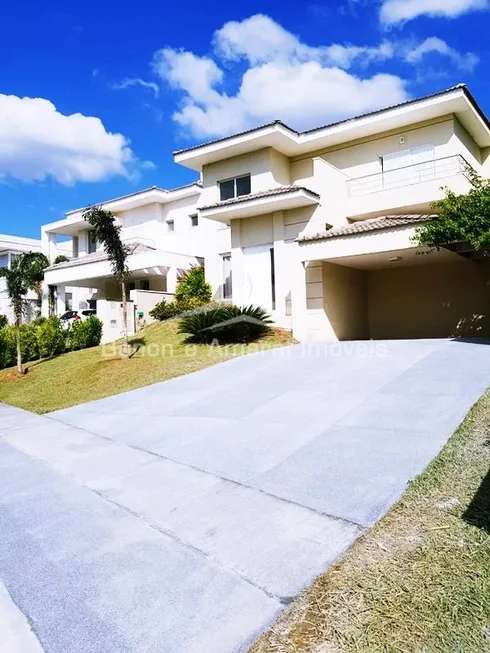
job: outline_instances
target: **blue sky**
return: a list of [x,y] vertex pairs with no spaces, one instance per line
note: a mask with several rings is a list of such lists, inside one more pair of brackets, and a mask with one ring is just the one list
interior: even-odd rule
[[23,3],[3,3],[0,12],[0,232],[39,238],[40,225],[61,218],[69,210],[154,185],[170,188],[194,180],[195,174],[172,163],[172,151],[278,118],[300,130],[436,91],[465,80],[485,111],[490,112],[489,63],[490,0],[290,0],[253,0],[233,5],[214,0],[165,3],[149,0],[143,3],[94,2],[42,4],[28,0]]

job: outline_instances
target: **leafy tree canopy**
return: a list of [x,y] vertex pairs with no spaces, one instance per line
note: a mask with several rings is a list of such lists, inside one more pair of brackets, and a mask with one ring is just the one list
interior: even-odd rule
[[472,168],[467,167],[466,175],[471,184],[469,192],[464,195],[458,195],[446,187],[446,197],[442,200],[433,204],[434,210],[440,217],[429,222],[419,229],[415,237],[415,243],[422,245],[438,248],[457,242],[466,242],[474,249],[486,255],[490,254],[490,180],[480,177]]

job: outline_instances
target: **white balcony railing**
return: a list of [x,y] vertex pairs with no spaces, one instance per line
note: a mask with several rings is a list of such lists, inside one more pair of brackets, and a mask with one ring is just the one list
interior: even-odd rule
[[454,155],[448,157],[440,158],[388,171],[373,174],[347,181],[348,193],[349,197],[357,197],[379,192],[450,177],[465,173],[469,165],[461,155]]

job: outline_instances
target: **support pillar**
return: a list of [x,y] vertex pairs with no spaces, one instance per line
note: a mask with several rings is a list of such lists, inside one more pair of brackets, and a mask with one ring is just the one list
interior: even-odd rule
[[291,281],[292,285],[291,292],[291,303],[292,317],[293,337],[300,342],[304,342],[307,340],[308,326],[307,301],[306,274],[305,263],[299,260],[299,251],[298,258],[293,261]]

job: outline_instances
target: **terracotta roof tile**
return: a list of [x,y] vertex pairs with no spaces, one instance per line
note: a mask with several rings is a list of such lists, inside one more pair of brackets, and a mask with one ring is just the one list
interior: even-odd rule
[[360,221],[314,234],[305,234],[297,239],[298,242],[304,242],[334,238],[387,229],[413,224],[422,223],[438,217],[434,215],[397,215],[395,216],[386,216],[370,219]]
[[315,192],[301,186],[291,185],[289,186],[282,186],[275,188],[266,190],[251,194],[245,195],[215,203],[215,204],[199,207],[199,210],[204,210],[212,208],[218,208],[223,206],[227,206],[231,204],[235,204],[266,197],[290,193],[300,191],[304,191],[319,199],[320,196]]

